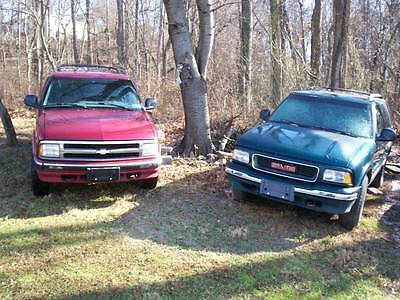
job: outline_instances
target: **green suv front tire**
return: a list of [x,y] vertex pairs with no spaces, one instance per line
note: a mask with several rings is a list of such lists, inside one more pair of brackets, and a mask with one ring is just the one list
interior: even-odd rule
[[232,199],[237,202],[245,202],[249,199],[249,195],[248,193],[236,188],[232,187]]
[[350,211],[347,213],[339,215],[339,219],[340,225],[346,229],[351,230],[358,226],[360,222],[362,215],[368,187],[368,178],[369,177],[365,176],[362,183],[360,192],[359,193],[357,198]]

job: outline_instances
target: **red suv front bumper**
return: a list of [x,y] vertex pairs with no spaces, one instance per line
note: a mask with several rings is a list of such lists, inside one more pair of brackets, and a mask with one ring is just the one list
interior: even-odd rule
[[[158,176],[159,167],[162,161],[161,157],[155,157],[143,158],[132,160],[101,162],[74,162],[50,161],[42,160],[36,157],[33,160],[34,167],[41,181],[51,183],[94,183],[96,182],[88,179],[88,169],[105,168],[119,168],[119,178],[116,180],[112,180],[112,182],[125,182],[149,179],[154,178]],[[101,181],[105,183],[110,181]]]

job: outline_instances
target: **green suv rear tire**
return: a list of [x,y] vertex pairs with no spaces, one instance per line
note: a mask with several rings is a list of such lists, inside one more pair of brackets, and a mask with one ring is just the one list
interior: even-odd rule
[[369,177],[365,176],[362,183],[361,189],[356,200],[351,209],[348,213],[343,214],[339,216],[340,225],[345,228],[349,230],[351,230],[359,225],[361,219],[365,201],[367,192],[368,184],[368,178]]
[[385,166],[383,166],[370,185],[370,186],[375,188],[379,188],[383,185],[384,181],[384,176]]

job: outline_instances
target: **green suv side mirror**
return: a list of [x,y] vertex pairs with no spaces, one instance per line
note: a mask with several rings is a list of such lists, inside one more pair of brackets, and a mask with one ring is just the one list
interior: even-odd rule
[[395,140],[397,136],[395,131],[391,128],[384,128],[381,132],[379,136],[378,136],[376,140],[378,141],[387,142],[393,141]]
[[270,111],[268,109],[264,109],[260,111],[260,117],[263,121],[267,121],[269,119],[270,115]]

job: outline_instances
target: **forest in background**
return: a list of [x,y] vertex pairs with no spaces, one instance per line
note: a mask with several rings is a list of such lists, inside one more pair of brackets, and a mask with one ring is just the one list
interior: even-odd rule
[[[214,19],[214,42],[212,46],[207,75],[208,106],[212,122],[231,119],[240,114],[238,121],[249,125],[256,120],[260,108],[274,108],[290,91],[315,86],[330,86],[332,61],[335,37],[340,38],[342,33],[335,30],[334,6],[340,2],[350,6],[341,19],[346,30],[341,68],[341,87],[380,93],[389,100],[398,126],[400,118],[399,107],[400,85],[400,0],[356,0],[348,1],[292,0],[248,1],[216,0],[210,3]],[[47,75],[56,66],[63,63],[81,63],[124,66],[137,84],[143,98],[153,96],[160,102],[157,116],[165,121],[183,119],[183,110],[170,38],[168,32],[168,21],[163,1],[143,0],[1,0],[0,7],[0,80],[4,92],[3,101],[11,111],[22,105],[22,97],[29,93],[37,94]],[[189,30],[194,44],[198,43],[200,32],[198,3],[194,0],[184,1]]]

